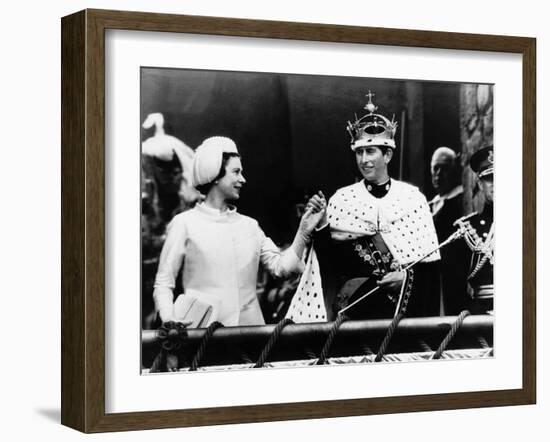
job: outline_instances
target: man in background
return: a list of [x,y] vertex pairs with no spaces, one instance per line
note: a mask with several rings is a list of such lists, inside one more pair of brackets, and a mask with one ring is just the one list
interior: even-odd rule
[[433,153],[431,161],[431,178],[433,187],[437,194],[429,203],[438,236],[440,242],[444,240],[455,230],[452,224],[457,219],[463,216],[462,197],[463,193],[463,187],[460,182],[460,174],[457,155],[453,150],[448,147],[438,147]]
[[[430,169],[432,182],[436,195],[429,203],[439,243],[444,241],[457,229],[452,225],[455,221],[463,216],[463,187],[460,182],[459,156],[451,149],[443,146],[436,149],[432,156]],[[455,242],[441,249],[440,308],[440,315],[457,315],[468,305],[467,286],[468,251],[463,242]]]

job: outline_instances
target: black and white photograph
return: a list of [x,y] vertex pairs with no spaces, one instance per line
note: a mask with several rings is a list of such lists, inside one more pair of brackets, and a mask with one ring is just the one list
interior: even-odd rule
[[363,439],[434,442],[547,440],[550,400],[550,322],[544,319],[550,308],[550,233],[549,174],[550,140],[550,29],[543,2],[395,0],[384,4],[352,0],[325,2],[222,0],[81,0],[44,2],[21,0],[3,7],[3,87],[2,254],[5,344],[0,382],[4,408],[1,441],[137,442],[159,438],[224,442]]
[[141,373],[206,371],[489,358],[494,357],[493,325],[496,314],[493,285],[494,262],[493,181],[496,153],[493,138],[493,84],[386,79],[361,77],[163,68],[141,67],[139,128],[141,143]]

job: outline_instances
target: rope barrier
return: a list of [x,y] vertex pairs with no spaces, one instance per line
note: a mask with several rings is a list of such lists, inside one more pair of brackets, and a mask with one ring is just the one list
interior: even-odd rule
[[215,321],[209,325],[205,332],[203,336],[196,352],[190,366],[190,371],[196,371],[202,359],[209,341],[214,332],[219,328],[223,327],[223,324],[217,321]]
[[384,339],[374,360],[374,362],[381,362],[382,358],[386,352],[389,345],[391,339],[399,323],[404,316],[403,312],[400,312],[396,315],[395,315],[387,331],[386,335]]
[[[367,357],[368,362],[390,361],[389,354],[398,351],[402,353],[423,351],[426,358],[437,360],[453,356],[448,350],[464,347],[459,341],[465,340],[466,345],[484,350],[483,357],[491,357],[493,318],[488,315],[469,315],[466,311],[457,316],[443,320],[439,317],[407,319],[407,315],[402,313],[389,321],[346,321],[338,315],[332,323],[302,325],[285,328],[286,322],[258,327],[249,337],[247,331],[242,338],[236,335],[244,332],[236,328],[225,329],[220,333],[215,333],[213,327],[200,330],[187,330],[167,323],[157,330],[147,330],[141,333],[144,346],[149,353],[145,365],[149,373],[175,371],[181,367],[193,371],[208,365],[235,365],[246,363],[248,367],[265,367],[269,361],[282,360],[289,361],[306,359],[308,365],[322,365],[332,362],[332,357],[346,353]],[[218,353],[217,348],[223,349],[225,342],[232,347]],[[341,337],[345,335],[352,337],[349,341]]]
[[[412,286],[414,279],[414,271],[411,267],[417,262],[408,265],[405,269],[405,279],[402,285],[400,295],[397,304],[396,312],[391,323],[387,330],[386,335],[382,343],[374,360],[374,362],[380,362],[386,352],[395,331],[400,321],[401,321],[405,314],[410,297],[412,293]],[[451,237],[449,237],[447,241],[451,241]],[[428,256],[435,251],[435,250],[427,255]]]
[[468,310],[463,310],[459,315],[456,320],[452,325],[450,330],[446,336],[441,343],[439,347],[432,357],[432,359],[437,359],[441,358],[442,354],[445,350],[450,342],[451,341],[462,324],[465,318],[471,314]]
[[330,330],[317,362],[316,365],[321,365],[325,364],[327,359],[330,348],[335,337],[342,323],[349,319],[345,314],[339,314],[333,324]]
[[280,335],[282,330],[289,324],[293,324],[294,322],[291,318],[284,318],[277,324],[268,341],[266,345],[262,351],[259,358],[253,368],[262,368],[267,359],[271,351],[278,339]]

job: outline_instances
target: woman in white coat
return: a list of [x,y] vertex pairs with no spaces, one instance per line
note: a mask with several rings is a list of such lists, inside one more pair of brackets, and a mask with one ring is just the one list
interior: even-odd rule
[[167,237],[161,253],[153,296],[161,321],[178,320],[174,316],[174,294],[175,280],[181,267],[185,296],[191,296],[214,308],[208,323],[218,320],[226,326],[247,325],[262,325],[264,321],[256,294],[257,273],[260,262],[276,276],[284,277],[303,271],[302,255],[311,233],[319,221],[322,214],[310,208],[303,216],[291,247],[281,252],[269,237],[265,235],[255,219],[239,214],[232,202],[238,200],[245,181],[239,153],[234,142],[227,137],[213,137],[207,139],[197,148],[193,162],[193,183],[205,195],[205,199],[193,208],[175,216],[168,226]]

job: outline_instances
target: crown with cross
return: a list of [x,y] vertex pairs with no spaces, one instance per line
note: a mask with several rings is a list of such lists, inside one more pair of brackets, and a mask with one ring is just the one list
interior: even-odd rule
[[376,95],[370,91],[366,95],[368,102],[363,108],[369,112],[359,119],[355,115],[355,122],[347,121],[347,129],[351,137],[351,149],[355,151],[358,147],[375,146],[386,146],[395,149],[396,145],[394,139],[397,128],[397,123],[392,115],[391,121],[383,115],[375,113],[378,108],[372,101],[372,97]]

